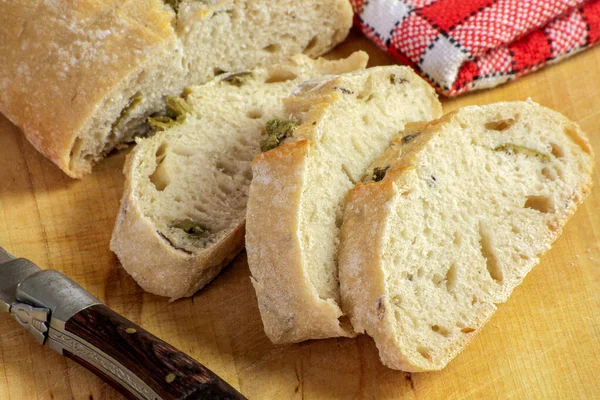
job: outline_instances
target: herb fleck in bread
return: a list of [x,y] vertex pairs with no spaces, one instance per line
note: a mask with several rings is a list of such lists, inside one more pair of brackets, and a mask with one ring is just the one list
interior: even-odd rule
[[128,157],[124,170],[126,178],[124,194],[111,242],[111,248],[118,256],[123,266],[146,291],[175,299],[191,295],[215,277],[228,262],[243,248],[246,204],[251,177],[251,160],[259,152],[263,128],[268,119],[284,117],[282,100],[299,82],[325,74],[340,73],[365,68],[368,56],[363,52],[358,52],[346,59],[337,61],[314,60],[302,55],[295,56],[292,62],[266,69],[223,75],[205,85],[192,88],[187,94],[186,101],[180,98],[169,99],[170,117],[156,117],[149,122],[159,130],[153,137],[141,139]]
[[344,39],[352,23],[352,10],[347,0],[256,1],[242,0],[145,0],[127,1],[107,0],[100,2],[91,0],[39,2],[33,8],[27,0],[0,1],[0,26],[3,33],[0,48],[0,111],[21,129],[32,144],[70,176],[79,177],[91,171],[92,166],[112,150],[132,141],[134,137],[148,133],[147,116],[164,110],[164,96],[179,96],[186,86],[207,82],[219,73],[245,70],[280,62],[299,52],[314,57],[325,52]]
[[349,194],[342,227],[339,263],[343,307],[357,332],[366,332],[374,338],[384,364],[392,368],[415,372],[441,369],[465,347],[496,310],[496,304],[504,302],[560,234],[565,223],[590,191],[593,156],[588,141],[577,125],[558,113],[531,102],[511,102],[478,107],[466,107],[428,124],[412,124],[368,170],[365,183],[358,184]]
[[339,305],[340,298],[337,271],[337,252],[339,225],[341,221],[345,196],[369,166],[408,122],[429,120],[441,116],[441,107],[432,88],[409,68],[395,66],[373,68],[335,77],[327,77],[304,83],[285,101],[290,120],[300,125],[281,140],[283,144],[256,157],[253,163],[253,175],[248,203],[246,245],[249,265],[266,334],[275,343],[291,342],[337,336],[352,336],[354,332],[343,315]]

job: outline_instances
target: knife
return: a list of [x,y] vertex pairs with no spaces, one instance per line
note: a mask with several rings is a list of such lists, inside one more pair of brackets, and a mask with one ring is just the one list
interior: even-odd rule
[[211,371],[184,353],[149,333],[137,325],[111,310],[81,287],[57,270],[43,270],[28,260],[14,257],[0,246],[0,311],[6,311],[42,345],[47,342],[51,349],[77,362],[103,379],[129,399],[162,400],[187,399],[246,399],[241,394]]

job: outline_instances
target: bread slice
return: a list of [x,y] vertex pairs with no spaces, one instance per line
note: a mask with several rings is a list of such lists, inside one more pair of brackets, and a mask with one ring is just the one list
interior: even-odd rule
[[111,248],[117,255],[123,266],[144,289],[152,293],[174,299],[192,295],[216,276],[227,263],[243,248],[246,204],[251,177],[251,161],[260,151],[262,129],[268,119],[284,117],[282,100],[299,82],[325,74],[340,73],[365,68],[368,58],[365,52],[357,52],[346,59],[337,61],[315,60],[299,54],[289,63],[255,71],[222,75],[208,84],[190,89],[185,100],[172,98],[172,113],[184,114],[174,120],[157,118],[150,121],[159,129],[172,126],[147,139],[141,139],[128,157],[124,170],[126,181],[120,211],[111,240]]
[[358,184],[349,194],[342,227],[339,263],[343,306],[357,332],[367,332],[376,342],[383,363],[391,368],[415,372],[441,369],[465,347],[496,310],[496,304],[504,302],[560,234],[565,223],[590,191],[593,154],[587,138],[577,125],[558,113],[529,101],[466,107],[428,124],[412,124],[369,169],[364,183]]
[[149,132],[146,120],[149,115],[164,112],[166,96],[179,96],[187,86],[206,82],[219,73],[246,70],[283,61],[298,53],[316,56],[327,51],[345,38],[352,24],[352,11],[348,0],[320,1],[316,0],[284,1],[273,2],[264,0],[189,0],[83,1],[61,4],[43,2],[33,7],[28,0],[12,0],[0,2],[0,26],[3,33],[0,45],[0,111],[21,129],[32,144],[70,176],[79,177],[90,172],[93,165],[111,151]]
[[283,141],[283,145],[259,155],[253,162],[253,177],[248,204],[246,244],[248,260],[266,334],[274,343],[295,342],[310,339],[354,335],[341,310],[336,255],[345,195],[361,177],[366,169],[408,122],[429,120],[441,116],[441,107],[432,88],[408,67],[392,66],[372,68],[335,77],[326,77],[302,84],[285,102],[291,124],[299,124]]

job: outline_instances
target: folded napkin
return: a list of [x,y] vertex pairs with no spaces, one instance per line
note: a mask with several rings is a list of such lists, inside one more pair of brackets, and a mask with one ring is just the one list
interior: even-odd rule
[[351,0],[356,16],[355,21],[364,34],[402,63],[411,65],[433,84],[440,93],[451,96],[473,90],[493,87],[538,69],[549,63],[554,63],[596,44],[600,38],[600,0],[585,1],[581,0]]

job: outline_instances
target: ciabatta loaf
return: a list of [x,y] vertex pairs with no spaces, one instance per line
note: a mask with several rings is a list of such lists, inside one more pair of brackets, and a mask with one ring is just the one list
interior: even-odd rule
[[132,141],[133,137],[148,133],[147,116],[165,110],[165,96],[179,96],[187,85],[204,83],[223,72],[234,72],[281,62],[298,52],[317,57],[344,39],[352,23],[352,10],[347,0],[320,1],[316,0],[285,1],[246,0],[120,0],[44,1],[33,3],[23,0],[0,1],[0,111],[22,130],[32,144],[70,176],[79,177],[91,171],[92,166],[114,148]]
[[368,167],[408,122],[425,121],[441,116],[441,107],[432,88],[408,67],[393,66],[373,68],[340,76],[326,77],[302,84],[286,101],[287,125],[280,120],[281,131],[273,133],[263,150],[283,144],[256,157],[253,163],[253,177],[248,204],[246,244],[249,264],[266,333],[273,342],[279,343],[337,336],[352,336],[354,332],[343,315],[339,305],[340,298],[337,271],[337,245],[346,194],[362,176]]
[[532,102],[508,102],[479,107],[465,107],[434,122],[409,126],[368,170],[364,182],[357,185],[349,194],[342,228],[339,261],[342,301],[356,331],[366,332],[374,338],[384,364],[392,368],[415,372],[441,369],[465,347],[496,310],[496,304],[504,302],[560,234],[565,223],[590,191],[593,156],[587,138],[577,125],[560,114]]
[[124,267],[144,289],[152,293],[174,299],[192,295],[218,274],[224,266],[243,248],[246,205],[251,177],[251,160],[259,153],[264,124],[271,119],[284,117],[282,100],[299,82],[326,74],[341,73],[364,68],[368,58],[365,52],[358,52],[346,59],[337,61],[314,60],[302,55],[295,56],[292,62],[265,69],[223,75],[207,84],[190,89],[185,98],[169,98],[170,116],[151,118],[150,123],[159,131],[153,136],[139,141],[128,157],[124,170],[126,181],[121,206],[111,241],[111,248],[117,255]]

